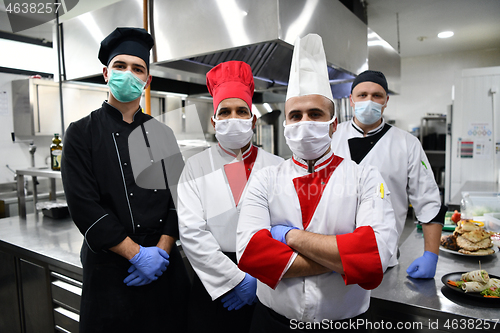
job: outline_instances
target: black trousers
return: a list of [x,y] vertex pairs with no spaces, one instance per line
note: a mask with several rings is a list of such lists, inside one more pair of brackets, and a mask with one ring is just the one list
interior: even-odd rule
[[364,326],[354,330],[351,323],[355,323],[359,319],[366,319],[367,317],[366,313],[357,316],[353,318],[335,321],[326,321],[319,323],[315,326],[311,323],[307,323],[289,319],[279,314],[273,310],[267,307],[260,302],[257,302],[249,333],[271,333],[294,332],[367,332],[369,331],[364,328]]
[[[241,309],[229,311],[223,307],[221,300],[225,295],[222,296],[212,301],[211,297],[206,290],[198,276],[195,274],[193,279],[189,302],[188,319],[188,333],[212,332],[223,333],[248,332],[252,318],[255,305],[244,305]],[[233,253],[224,253],[235,262],[237,256]]]
[[[172,248],[169,259],[170,263],[166,271],[155,281],[143,286],[128,286],[122,281],[130,274],[126,271],[131,265],[126,259],[112,252],[92,253],[84,241],[81,254],[83,266],[83,287],[80,312],[80,333],[147,332],[185,332],[187,323],[187,305],[190,289],[190,282],[181,256],[176,246]],[[144,246],[155,246],[157,241],[153,241],[140,244]]]

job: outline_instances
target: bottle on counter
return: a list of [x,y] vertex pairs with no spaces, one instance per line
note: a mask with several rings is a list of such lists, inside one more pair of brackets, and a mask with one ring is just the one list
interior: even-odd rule
[[59,133],[55,133],[50,146],[51,165],[51,169],[56,171],[60,171],[61,160],[62,154],[62,141],[59,137]]
[[472,209],[473,207],[472,202],[470,198],[470,194],[467,192],[463,192],[462,194],[461,207],[461,220],[472,220],[473,218]]

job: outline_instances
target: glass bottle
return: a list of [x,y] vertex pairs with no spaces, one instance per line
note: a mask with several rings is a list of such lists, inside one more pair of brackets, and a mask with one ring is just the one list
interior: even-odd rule
[[56,171],[60,171],[61,160],[62,154],[62,141],[59,137],[59,133],[55,133],[50,146],[51,165],[51,169]]
[[461,220],[471,220],[473,219],[472,212],[472,202],[470,198],[470,194],[467,192],[462,192],[461,209]]

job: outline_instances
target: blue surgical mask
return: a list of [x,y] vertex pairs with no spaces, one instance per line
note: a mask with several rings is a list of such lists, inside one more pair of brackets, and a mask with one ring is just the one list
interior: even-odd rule
[[107,84],[110,89],[111,93],[117,101],[124,103],[130,102],[140,97],[146,85],[146,83],[129,71],[110,70],[110,76]]
[[354,102],[355,106],[355,116],[361,123],[365,125],[369,125],[373,124],[379,120],[380,120],[382,113],[382,107],[386,106],[369,100],[366,101]]

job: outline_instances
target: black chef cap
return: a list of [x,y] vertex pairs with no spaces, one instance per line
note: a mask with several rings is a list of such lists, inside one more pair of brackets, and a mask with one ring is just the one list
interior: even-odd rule
[[354,87],[360,83],[368,81],[378,84],[383,87],[387,94],[388,92],[388,86],[387,81],[383,73],[378,71],[368,70],[367,70],[358,75],[353,82],[351,89],[351,94],[354,88]]
[[112,59],[119,54],[123,54],[136,56],[144,60],[149,71],[149,63],[150,51],[154,44],[154,40],[151,36],[145,29],[138,28],[118,27],[102,41],[101,44],[98,57],[103,65],[108,66]]

